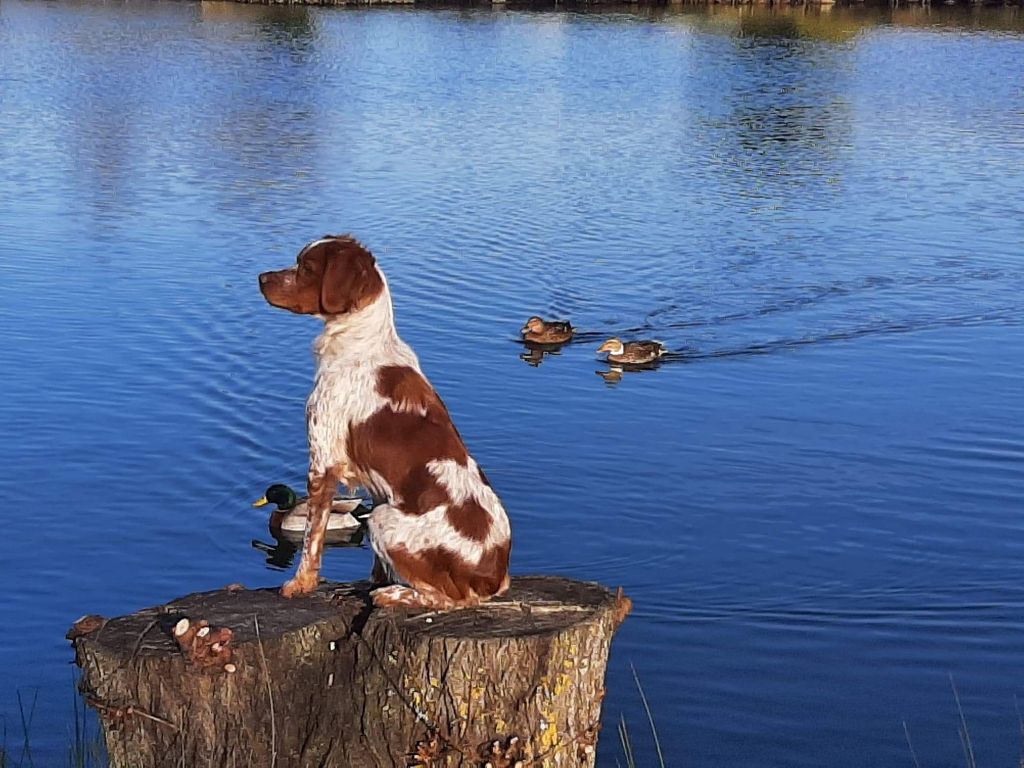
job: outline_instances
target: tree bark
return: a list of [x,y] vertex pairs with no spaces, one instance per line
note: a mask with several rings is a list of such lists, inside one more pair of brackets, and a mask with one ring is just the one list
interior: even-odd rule
[[593,766],[610,639],[630,608],[629,600],[596,584],[542,576],[515,578],[509,594],[479,607],[441,613],[420,613],[371,608],[368,583],[324,584],[311,597],[286,601],[273,590],[228,589],[190,595],[161,606],[107,621],[82,621],[74,640],[83,696],[99,712],[112,768],[176,766],[438,766]]

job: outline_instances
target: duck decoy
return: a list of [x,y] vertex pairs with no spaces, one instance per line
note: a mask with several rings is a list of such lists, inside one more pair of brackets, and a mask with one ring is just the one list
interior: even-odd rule
[[[263,497],[253,503],[253,507],[261,507],[271,503],[277,506],[271,513],[270,528],[285,531],[305,531],[309,497],[300,497],[289,486],[282,484],[275,484],[268,487]],[[333,499],[327,526],[328,531],[359,529],[362,520],[371,513],[365,508],[361,508],[362,499],[357,497],[346,497],[338,496]]]

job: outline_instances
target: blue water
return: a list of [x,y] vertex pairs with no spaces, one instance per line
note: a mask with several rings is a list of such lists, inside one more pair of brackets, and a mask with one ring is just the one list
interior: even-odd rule
[[[842,766],[911,765],[904,720],[921,765],[963,765],[952,674],[980,765],[1012,765],[1021,752],[1015,698],[1024,688],[1024,24],[1013,10],[708,11],[617,13],[282,9],[211,3],[4,3],[0,4],[0,490],[4,530],[0,547],[0,711],[15,760],[21,753],[17,694],[37,701],[31,732],[35,765],[64,765],[74,689],[65,629],[83,612],[113,615],[231,582],[273,586],[287,578],[252,541],[274,543],[249,502],[274,480],[302,484],[305,458],[304,407],[317,322],[269,309],[257,290],[256,273],[288,262],[304,242],[327,232],[352,231],[373,248],[392,283],[399,324],[513,516],[515,573],[553,572],[623,586],[637,607],[614,641],[599,765],[622,760],[614,724],[625,714],[641,765],[656,760],[630,663],[643,683],[670,765]],[[676,354],[659,368],[605,381],[593,348],[613,334],[662,339]],[[573,319],[583,340],[531,367],[514,333],[532,313]],[[365,549],[329,551],[325,574],[339,580],[366,576],[371,562]]]

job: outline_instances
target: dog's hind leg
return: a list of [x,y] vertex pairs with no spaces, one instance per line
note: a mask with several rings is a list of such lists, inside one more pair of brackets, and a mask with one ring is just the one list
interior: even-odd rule
[[324,541],[332,503],[340,478],[336,471],[330,470],[323,474],[310,473],[308,481],[308,491],[309,495],[307,519],[301,561],[294,577],[282,587],[281,594],[288,598],[311,594],[318,586],[324,546]]
[[386,607],[419,608],[433,610],[445,610],[455,607],[455,603],[443,593],[430,589],[418,589],[408,586],[397,584],[376,589],[371,593],[374,605],[378,607]]
[[385,584],[371,593],[375,607],[398,607],[433,610],[444,610],[478,603],[478,599],[472,591],[457,584],[463,564],[436,547],[428,553],[410,553],[407,542],[411,517],[414,522],[416,517],[405,514],[400,507],[393,504],[383,504],[375,507],[367,521],[370,540],[377,559],[388,578]]

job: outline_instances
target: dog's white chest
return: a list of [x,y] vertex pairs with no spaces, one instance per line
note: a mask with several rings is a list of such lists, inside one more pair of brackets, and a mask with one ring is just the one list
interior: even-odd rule
[[384,401],[377,391],[376,368],[359,364],[347,366],[322,362],[318,369],[313,389],[308,399],[306,409],[311,471],[324,473],[329,469],[348,465],[347,446],[348,436],[353,425],[363,422],[384,405]]

